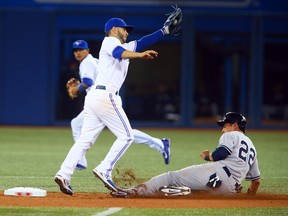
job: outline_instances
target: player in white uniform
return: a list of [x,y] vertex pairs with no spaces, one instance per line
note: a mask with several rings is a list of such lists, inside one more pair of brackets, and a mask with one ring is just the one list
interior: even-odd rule
[[[79,94],[84,91],[88,92],[96,79],[96,78],[98,74],[98,59],[94,58],[89,52],[89,48],[87,42],[83,40],[77,40],[72,44],[72,48],[74,55],[75,59],[80,62],[79,69],[79,74],[81,82],[76,90]],[[72,134],[75,142],[79,137],[81,133],[81,129],[83,124],[84,117],[84,113],[82,110],[76,117],[72,119],[71,124]],[[83,169],[87,167],[87,161],[85,157],[85,155],[83,155],[77,164],[76,168],[81,169]]]
[[[79,69],[79,75],[81,80],[81,84],[79,86],[76,90],[79,94],[85,90],[88,92],[95,81],[98,74],[98,64],[99,60],[93,57],[89,52],[89,48],[88,43],[84,40],[77,40],[72,44],[72,48],[74,55],[75,59],[80,62]],[[161,139],[153,137],[143,132],[133,128],[134,139],[134,143],[140,144],[144,144],[152,148],[153,148],[161,153],[164,159],[165,164],[169,164],[170,160],[170,143],[169,139],[165,138]],[[84,113],[82,110],[76,117],[72,119],[71,124],[72,133],[75,143],[80,136],[84,118]],[[84,154],[79,161],[76,166],[77,169],[87,169],[87,162],[86,158]]]
[[230,112],[224,116],[224,119],[217,122],[222,128],[222,133],[218,146],[211,154],[209,150],[206,150],[201,153],[201,156],[204,160],[211,161],[208,163],[190,166],[180,170],[168,172],[155,177],[144,183],[130,189],[123,189],[123,192],[110,192],[114,196],[150,196],[158,194],[173,195],[186,195],[194,191],[207,191],[216,194],[226,194],[226,195],[240,192],[242,188],[241,183],[244,179],[252,181],[251,182],[247,192],[254,195],[257,191],[260,184],[260,173],[258,165],[256,149],[252,142],[245,134],[246,120],[244,116],[238,113]]
[[126,24],[121,18],[110,18],[104,26],[105,36],[99,54],[99,70],[95,84],[88,93],[85,99],[84,110],[84,120],[80,136],[70,150],[60,169],[54,178],[63,193],[71,195],[74,193],[70,184],[70,180],[78,162],[85,153],[95,142],[101,132],[106,126],[117,138],[103,161],[93,170],[94,175],[100,179],[108,189],[114,191],[118,190],[111,177],[113,169],[116,163],[126,151],[134,139],[134,135],[128,119],[122,107],[121,99],[119,95],[119,91],[126,77],[130,60],[135,58],[148,59],[153,59],[159,54],[153,50],[142,51],[147,47],[160,40],[167,32],[164,27],[155,32],[140,39],[126,43],[127,35],[134,27]]

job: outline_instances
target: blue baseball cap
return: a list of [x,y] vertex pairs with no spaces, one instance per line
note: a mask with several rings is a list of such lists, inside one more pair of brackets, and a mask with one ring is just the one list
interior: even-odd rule
[[119,18],[115,18],[115,17],[110,19],[106,22],[104,30],[105,33],[112,29],[114,27],[121,27],[126,29],[128,33],[134,29],[134,26],[130,25],[128,25],[124,22],[125,21]]
[[77,40],[74,42],[73,43],[72,49],[89,49],[88,44],[85,40]]

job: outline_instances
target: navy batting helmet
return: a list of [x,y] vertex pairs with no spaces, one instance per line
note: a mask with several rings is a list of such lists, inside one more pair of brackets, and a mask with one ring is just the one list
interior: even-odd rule
[[246,119],[242,114],[234,112],[230,112],[226,113],[223,119],[218,121],[217,122],[218,125],[222,127],[223,127],[225,123],[237,123],[240,129],[244,134],[245,132],[245,130],[247,122]]

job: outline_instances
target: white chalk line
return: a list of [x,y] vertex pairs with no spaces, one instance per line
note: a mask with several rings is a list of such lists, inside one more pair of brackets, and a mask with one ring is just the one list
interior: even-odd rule
[[113,214],[122,210],[124,208],[117,207],[113,207],[115,208],[109,208],[108,210],[101,212],[98,213],[92,216],[107,216]]

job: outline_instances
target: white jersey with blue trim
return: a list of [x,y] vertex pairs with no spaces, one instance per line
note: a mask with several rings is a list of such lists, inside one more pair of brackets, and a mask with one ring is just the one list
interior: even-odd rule
[[121,46],[125,49],[130,51],[134,51],[136,48],[136,41],[132,41],[128,43],[121,44],[121,42],[115,37],[105,37],[102,43],[102,45],[99,54],[99,72],[98,76],[96,80],[97,85],[101,85],[119,90],[120,90],[121,87],[126,77],[128,71],[128,67],[130,62],[129,59],[122,59],[120,60],[113,57],[112,54],[114,50],[117,46]]
[[[96,79],[97,78],[99,69],[98,62],[99,60],[95,58],[90,54],[88,54],[81,62],[79,68],[79,73],[81,81],[82,83],[84,78],[88,78],[92,80],[93,80],[94,84]],[[86,89],[86,93],[87,92],[89,91],[91,87],[90,87]]]
[[229,169],[232,175],[236,181],[241,182],[245,178],[248,180],[260,179],[260,172],[258,167],[257,154],[256,149],[251,141],[246,135],[241,132],[235,131],[227,132],[223,134],[220,138],[218,147],[224,147],[229,151],[230,155],[224,160],[220,160],[219,163],[226,165]]

